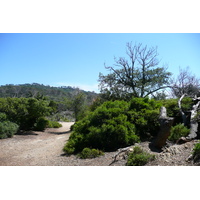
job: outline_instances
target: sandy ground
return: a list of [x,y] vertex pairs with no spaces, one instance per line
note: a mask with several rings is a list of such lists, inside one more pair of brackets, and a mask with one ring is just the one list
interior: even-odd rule
[[[0,166],[107,166],[111,163],[116,152],[106,152],[105,155],[99,157],[94,159],[79,159],[76,155],[66,156],[62,150],[70,135],[70,128],[73,122],[61,122],[62,127],[57,129],[48,128],[43,132],[29,132],[23,135],[14,135],[14,137],[0,140]],[[125,165],[125,161],[121,161],[123,162],[118,162],[113,165]]]
[[14,135],[14,137],[0,140],[0,166],[49,166],[58,165],[62,164],[63,154],[62,148],[68,139],[70,134],[70,128],[73,122],[61,122],[62,127],[57,129],[51,128],[45,130],[45,132],[30,132],[26,134],[22,135]]

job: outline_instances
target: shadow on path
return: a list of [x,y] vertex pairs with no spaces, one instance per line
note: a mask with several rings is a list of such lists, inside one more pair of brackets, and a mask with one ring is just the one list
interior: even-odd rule
[[58,135],[65,134],[69,134],[71,131],[58,132],[54,131],[56,132],[53,131],[52,132],[48,132],[48,133]]

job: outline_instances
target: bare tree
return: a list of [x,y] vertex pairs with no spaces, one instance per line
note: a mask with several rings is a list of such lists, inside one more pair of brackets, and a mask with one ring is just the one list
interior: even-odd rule
[[[198,127],[198,112],[200,104],[200,94],[200,79],[193,75],[190,70],[188,66],[187,68],[183,69],[180,68],[179,70],[179,74],[176,79],[172,81],[172,91],[174,95],[174,96],[179,97],[178,104],[180,111],[182,117],[183,123],[186,127],[187,123],[187,117],[188,113],[190,113],[190,117],[189,121],[190,127],[190,133],[186,138],[186,140],[190,140],[195,138],[197,137]],[[193,100],[193,105],[191,110],[186,113],[183,111],[182,106],[181,104],[183,99],[186,96],[191,97]]]
[[195,76],[196,75],[192,74],[189,67],[185,68],[186,69],[179,68],[179,74],[177,77],[177,78],[172,79],[172,90],[173,96],[181,98],[180,97],[187,94],[187,96],[194,97],[195,95],[199,96],[200,92],[200,79]]
[[113,66],[104,66],[112,72],[104,77],[101,73],[99,77],[100,85],[99,85],[102,93],[109,93],[109,95],[118,96],[118,97],[123,96],[129,96],[127,95],[138,97],[146,97],[160,90],[168,87],[169,79],[171,73],[166,71],[166,68],[162,67],[158,67],[159,63],[157,49],[153,47],[149,48],[146,46],[143,47],[142,44],[134,45],[133,47],[132,43],[127,43],[127,48],[126,52],[128,56],[128,59],[123,57],[115,58],[114,57],[115,63]]

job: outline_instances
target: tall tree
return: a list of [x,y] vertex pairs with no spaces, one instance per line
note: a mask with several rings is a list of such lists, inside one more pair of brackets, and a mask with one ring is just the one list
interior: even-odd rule
[[77,88],[75,92],[74,91],[74,96],[72,101],[71,102],[71,107],[73,111],[75,116],[75,120],[78,121],[79,117],[85,112],[86,108],[86,96],[81,90]]
[[123,57],[115,58],[114,57],[115,63],[113,66],[105,66],[109,71],[110,69],[110,74],[104,76],[104,75],[100,73],[99,78],[99,82],[100,82],[99,86],[102,94],[107,96],[107,98],[115,98],[119,99],[124,98],[128,98],[133,96],[138,97],[146,97],[160,90],[168,87],[167,85],[169,82],[169,78],[171,75],[171,73],[166,71],[166,68],[162,67],[159,67],[159,63],[157,49],[153,47],[149,48],[146,46],[142,46],[142,44],[135,44],[133,47],[132,43],[127,43],[126,47],[127,47],[126,51],[128,59]]

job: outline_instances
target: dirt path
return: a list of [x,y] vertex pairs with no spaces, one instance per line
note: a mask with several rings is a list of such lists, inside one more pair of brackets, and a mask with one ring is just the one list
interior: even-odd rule
[[31,132],[26,135],[15,135],[11,138],[0,140],[0,166],[47,166],[60,165],[64,165],[64,157],[60,155],[63,153],[62,149],[64,145],[68,139],[70,134],[69,130],[73,122],[61,122],[63,127],[56,129],[50,128],[45,130],[45,132]]
[[[0,166],[108,166],[112,163],[113,159],[117,152],[105,152],[105,155],[92,159],[81,159],[74,155],[68,156],[62,155],[63,153],[62,148],[63,150],[64,145],[68,139],[70,134],[70,128],[73,122],[62,122],[63,127],[56,129],[46,129],[45,132],[29,132],[29,134],[23,135],[14,135],[14,138],[2,139],[0,141]],[[185,144],[179,145],[174,145],[166,149],[162,152],[152,152],[149,147],[149,142],[145,142],[138,144],[145,150],[156,155],[157,159],[147,164],[151,166],[181,166],[194,165],[186,160],[190,156],[195,144],[199,140],[195,140]],[[122,157],[117,158],[117,162],[113,163],[112,166],[123,166],[127,163]]]
[[[105,155],[94,159],[81,159],[74,155],[68,156],[62,155],[63,153],[62,148],[63,150],[64,145],[68,139],[70,134],[70,128],[73,122],[62,122],[63,127],[58,129],[54,129],[50,128],[45,130],[45,132],[30,132],[25,135],[16,135],[12,138],[4,139],[0,140],[0,166],[108,166],[112,162],[113,158],[114,152],[105,153]],[[124,161],[123,163],[116,163],[116,165],[124,165]]]

